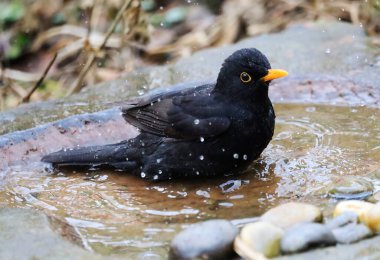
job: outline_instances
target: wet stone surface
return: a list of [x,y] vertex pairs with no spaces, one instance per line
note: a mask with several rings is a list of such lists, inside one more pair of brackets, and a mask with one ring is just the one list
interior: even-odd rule
[[[2,208],[0,211],[0,258],[3,259],[89,259],[103,259],[102,257],[87,251],[79,246],[68,241],[70,240],[80,244],[81,241],[67,223],[62,222],[58,220],[51,220],[45,215],[36,211],[28,209],[22,209]],[[61,235],[56,231],[62,231]],[[66,239],[62,238],[63,235]]]

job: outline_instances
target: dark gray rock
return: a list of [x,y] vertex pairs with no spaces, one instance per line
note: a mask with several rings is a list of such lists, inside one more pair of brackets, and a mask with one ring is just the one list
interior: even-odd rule
[[317,249],[302,253],[275,258],[273,259],[280,260],[322,260],[333,260],[342,259],[346,260],[369,259],[380,259],[380,252],[379,248],[380,242],[380,236],[376,236],[376,237],[363,240],[356,243],[347,245],[341,243],[339,246],[335,246],[324,248]]
[[334,229],[347,225],[347,224],[356,223],[358,222],[359,218],[358,214],[357,214],[354,212],[345,212],[336,217],[328,221],[327,221],[326,225],[330,230]]
[[224,220],[211,220],[191,225],[191,226],[178,234],[172,241],[170,249],[170,259],[193,259],[197,258],[214,259],[224,259],[229,255],[233,255],[233,242],[238,232],[237,228],[228,221]]
[[338,243],[346,244],[353,243],[373,235],[373,233],[366,225],[362,224],[351,223],[342,227],[334,229],[332,231]]
[[314,246],[331,245],[336,243],[336,240],[333,234],[325,225],[316,223],[302,223],[293,226],[287,229],[284,234],[281,241],[281,251],[286,254],[300,252]]
[[64,236],[72,241],[79,241],[68,225],[56,219],[52,222],[50,218],[45,215],[36,211],[28,209],[8,208],[0,208],[0,259],[103,259],[103,257],[87,251],[63,238],[57,231],[61,231]]

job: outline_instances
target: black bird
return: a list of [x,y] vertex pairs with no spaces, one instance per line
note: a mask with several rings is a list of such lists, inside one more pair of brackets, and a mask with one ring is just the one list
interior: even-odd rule
[[256,48],[238,50],[225,60],[219,73],[216,83],[197,86],[181,90],[171,91],[149,97],[138,98],[135,102],[129,102],[122,110],[125,120],[140,129],[141,133],[137,137],[119,143],[101,146],[82,147],[62,150],[45,156],[42,161],[51,163],[55,166],[78,165],[107,165],[136,174],[146,179],[155,180],[163,180],[187,176],[209,176],[231,174],[243,169],[259,156],[269,143],[273,135],[275,123],[275,114],[270,100],[268,96],[268,89],[270,81],[287,75],[286,71],[272,69],[267,58]]

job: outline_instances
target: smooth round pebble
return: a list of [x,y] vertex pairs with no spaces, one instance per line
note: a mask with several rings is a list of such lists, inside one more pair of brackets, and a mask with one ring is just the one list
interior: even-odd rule
[[377,233],[380,233],[380,203],[376,203],[367,213],[365,216],[365,224],[373,231]]
[[242,229],[239,236],[235,239],[234,246],[235,250],[239,255],[245,259],[250,259],[252,255],[256,253],[260,253],[266,257],[274,257],[280,255],[280,241],[284,231],[280,228],[270,223],[264,222],[255,222],[257,223],[252,223],[245,226]]
[[372,235],[373,233],[366,225],[362,224],[351,223],[342,227],[337,228],[332,230],[333,235],[334,234],[335,238],[339,244],[340,243],[347,244],[356,242]]
[[332,232],[325,225],[317,223],[301,223],[288,228],[285,232],[281,241],[281,251],[286,254],[289,253],[294,253],[306,250],[310,247],[314,246],[331,245],[336,244],[336,240]]
[[169,255],[170,259],[193,259],[198,258],[217,259],[225,257],[233,254],[233,242],[239,230],[227,220],[210,220],[192,225],[175,236],[171,243]]
[[304,203],[291,202],[289,203],[283,204],[271,209],[261,216],[260,220],[262,221],[271,223],[277,226],[282,228],[286,228],[298,223],[305,222],[321,222],[323,218],[322,213],[316,206]]
[[336,178],[333,183],[329,188],[328,193],[330,197],[337,199],[353,200],[364,199],[372,195],[374,187],[372,183],[360,177],[356,176],[341,176],[343,177]]
[[360,222],[362,222],[366,223],[365,219],[367,213],[375,204],[370,203],[368,202],[357,200],[350,200],[346,201],[343,201],[338,203],[335,208],[333,214],[335,218],[343,213],[350,212],[355,212],[359,217]]
[[338,228],[351,223],[358,223],[359,218],[358,214],[354,212],[348,211],[349,212],[344,212],[336,217],[330,220],[325,224],[329,229],[333,229]]

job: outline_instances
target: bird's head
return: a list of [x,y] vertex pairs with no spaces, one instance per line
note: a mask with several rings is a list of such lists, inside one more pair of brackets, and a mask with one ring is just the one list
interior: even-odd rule
[[219,73],[215,90],[224,94],[230,95],[234,97],[239,96],[248,96],[260,98],[264,95],[268,96],[268,87],[271,80],[283,77],[288,74],[286,71],[277,69],[271,69],[271,66],[267,58],[261,52],[254,48],[247,48],[245,49],[241,49],[235,52],[225,60]]

